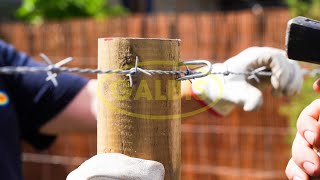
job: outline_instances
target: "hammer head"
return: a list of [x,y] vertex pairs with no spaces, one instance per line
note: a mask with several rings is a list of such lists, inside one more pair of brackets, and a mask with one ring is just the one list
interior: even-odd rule
[[288,23],[286,38],[286,47],[288,58],[293,60],[304,61],[313,63],[320,64],[320,22],[318,21],[303,17],[297,17],[290,20]]

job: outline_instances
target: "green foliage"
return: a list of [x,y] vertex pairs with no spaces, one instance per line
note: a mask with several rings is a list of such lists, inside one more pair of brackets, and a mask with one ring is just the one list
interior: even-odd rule
[[293,16],[304,16],[315,19],[320,19],[320,0],[286,0],[290,10]]
[[68,19],[76,17],[93,17],[98,18],[108,16],[115,16],[124,14],[127,11],[121,6],[111,6],[107,0],[24,0],[22,6],[17,10],[16,15],[19,19],[32,23],[36,23],[41,22],[44,20],[57,20]]
[[[280,108],[280,113],[288,117],[290,121],[290,126],[294,128],[296,128],[296,122],[302,110],[307,106],[314,100],[320,97],[319,93],[315,92],[314,91],[312,87],[314,82],[320,77],[309,77],[307,78],[306,78],[301,91],[300,94],[291,98],[289,103],[285,105]],[[290,139],[290,143],[294,139],[295,133],[296,132],[292,132]]]

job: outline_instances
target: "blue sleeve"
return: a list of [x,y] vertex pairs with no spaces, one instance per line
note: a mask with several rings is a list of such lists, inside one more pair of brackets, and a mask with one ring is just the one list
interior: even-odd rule
[[[88,80],[80,76],[66,73],[62,73],[57,76],[58,87],[54,87],[51,81],[46,81],[47,73],[38,73],[36,74],[28,74],[6,75],[3,76],[12,96],[18,119],[19,119],[21,137],[38,149],[42,149],[47,147],[53,141],[55,137],[46,135],[39,133],[39,128],[44,124],[55,116],[64,109],[84,86]],[[38,63],[31,59],[30,57],[23,53],[18,52],[11,46],[0,40],[0,56],[1,66],[44,66],[44,64]]]

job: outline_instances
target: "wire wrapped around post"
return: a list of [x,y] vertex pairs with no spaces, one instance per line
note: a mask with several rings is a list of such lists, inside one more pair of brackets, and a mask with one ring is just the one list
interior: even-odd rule
[[[165,180],[180,180],[181,144],[181,116],[180,81],[175,80],[180,76],[176,74],[161,75],[155,74],[151,76],[141,72],[130,74],[131,83],[128,82],[129,77],[121,74],[98,74],[98,130],[97,134],[98,148],[98,153],[106,153],[113,152],[122,153],[134,157],[153,160],[160,162],[165,166]],[[166,39],[119,38],[100,38],[98,41],[98,69],[126,69],[136,67],[137,57],[139,58],[138,66],[144,69],[175,70],[179,70],[180,50],[180,40]]]

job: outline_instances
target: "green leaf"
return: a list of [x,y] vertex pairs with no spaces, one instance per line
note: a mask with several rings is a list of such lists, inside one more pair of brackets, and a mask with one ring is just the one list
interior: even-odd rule
[[52,1],[44,0],[24,0],[22,5],[16,12],[16,17],[22,20],[30,23],[41,22],[45,20],[59,20],[68,19],[76,17],[95,17],[102,18],[108,16],[120,16],[126,14],[126,9],[119,5],[115,6],[111,6],[106,0],[56,0]]

